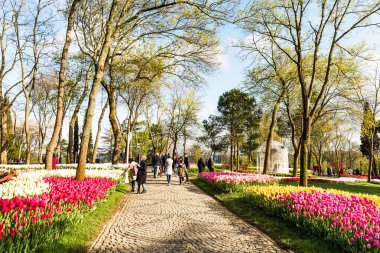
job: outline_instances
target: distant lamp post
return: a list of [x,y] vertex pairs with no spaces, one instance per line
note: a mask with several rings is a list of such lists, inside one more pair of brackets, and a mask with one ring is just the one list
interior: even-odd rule
[[130,143],[132,139],[132,134],[133,133],[129,132],[127,138],[127,144],[126,159],[126,163],[128,167],[129,164],[129,157]]

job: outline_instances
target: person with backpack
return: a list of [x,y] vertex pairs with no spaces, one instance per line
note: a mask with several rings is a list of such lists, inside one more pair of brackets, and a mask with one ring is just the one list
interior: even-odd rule
[[186,173],[186,168],[184,164],[183,165],[183,160],[184,159],[180,158],[178,160],[178,173],[180,186],[182,183],[183,185],[185,180],[184,180]]
[[178,154],[175,152],[174,151],[173,158],[173,163],[172,168],[174,173],[177,174],[178,170]]

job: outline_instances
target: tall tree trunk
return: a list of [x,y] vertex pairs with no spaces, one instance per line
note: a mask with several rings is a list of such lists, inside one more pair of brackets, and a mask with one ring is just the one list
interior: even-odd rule
[[308,160],[310,143],[311,125],[310,118],[306,117],[305,117],[303,121],[303,126],[301,146],[300,163],[300,186],[302,186],[306,187],[308,184],[307,180],[308,174],[308,164],[309,158]]
[[237,139],[236,144],[236,150],[237,164],[237,172],[240,168],[240,161],[239,157],[240,159],[239,148],[239,142]]
[[[20,147],[19,145],[18,156],[18,160],[21,160],[22,150],[23,146],[23,142],[22,141]],[[23,123],[23,127],[21,132],[21,136],[23,136],[25,130],[25,126]]]
[[45,167],[48,171],[52,169],[52,160],[54,149],[56,145],[58,137],[62,127],[64,108],[65,84],[65,75],[67,64],[68,56],[68,52],[71,44],[72,38],[72,30],[74,23],[74,19],[75,13],[77,6],[81,0],[73,0],[70,9],[68,17],[68,21],[65,41],[60,62],[60,67],[58,87],[57,111],[57,115],[53,132],[52,137],[46,149]]
[[61,156],[62,148],[62,136],[63,132],[62,127],[59,133],[57,144],[56,149],[56,153],[58,160]]
[[277,120],[277,116],[278,112],[283,96],[283,94],[281,94],[279,98],[277,100],[274,106],[272,113],[272,115],[270,127],[266,143],[265,155],[264,160],[264,165],[263,174],[269,174],[270,169],[271,149],[271,145]]
[[127,122],[127,134],[126,132],[127,138],[125,150],[125,163],[128,164],[129,164],[130,150],[132,138],[131,131],[131,121],[132,117],[130,113],[129,114]]
[[248,149],[248,163],[251,164],[252,164],[252,146],[250,141]]
[[74,157],[73,147],[74,145],[74,131],[75,123],[77,120],[82,104],[86,97],[87,96],[89,84],[91,80],[90,77],[91,73],[91,69],[90,66],[87,70],[85,81],[85,85],[82,93],[76,105],[73,113],[69,123],[69,135],[68,139],[67,156],[67,163],[73,163]]
[[39,123],[39,133],[38,150],[38,163],[42,164],[43,162],[43,147],[46,135],[47,128]]
[[8,141],[8,128],[7,123],[8,119],[8,115],[7,110],[8,112],[9,103],[7,98],[4,98],[3,101],[1,109],[1,157],[0,155],[1,160],[1,164],[7,164],[7,159]]
[[43,146],[44,140],[45,138],[41,136],[41,142],[39,143],[38,152],[38,163],[41,163],[39,164],[43,163],[43,156],[42,152],[43,150]]
[[[36,80],[39,60],[39,56],[37,48],[38,25],[41,8],[41,0],[38,0],[37,7],[37,15],[35,16],[33,28],[33,50],[34,62],[33,71],[30,90],[28,96],[28,101],[32,98],[35,87]],[[44,139],[42,136],[42,131],[39,133],[41,134],[41,138],[38,149],[38,163],[42,163],[42,151],[43,147]],[[25,106],[26,110],[30,111],[29,110],[29,102]],[[29,138],[29,152],[26,153],[30,153],[30,137]],[[28,128],[29,136],[30,136],[30,133]],[[27,164],[28,162],[28,157],[27,159]]]
[[74,162],[74,153],[73,149],[74,145],[74,132],[75,122],[77,119],[77,117],[75,117],[75,119],[73,114],[69,123],[69,131],[68,142],[67,151],[66,162],[70,164]]
[[[30,164],[31,156],[31,137],[29,123],[29,117],[30,97],[30,93],[29,95],[25,84],[25,80],[24,65],[22,56],[21,48],[19,48],[19,58],[21,66],[21,80],[24,96],[25,94],[25,99],[24,120],[25,136],[26,140],[26,164]],[[17,30],[17,35],[19,41],[19,35]]]
[[30,98],[28,94],[26,94],[25,109],[25,123],[24,121],[25,127],[26,145],[26,164],[30,164],[31,156],[31,138],[29,124],[29,110]]
[[233,171],[233,146],[231,143],[230,150],[230,171]]
[[293,177],[297,177],[298,167],[299,162],[300,158],[300,144],[295,150],[293,156],[294,159],[293,164]]
[[323,148],[322,144],[319,144],[319,148],[318,153],[319,151],[318,164],[321,168],[322,167],[323,157]]
[[98,121],[98,127],[95,141],[93,149],[93,152],[92,163],[94,163],[96,162],[97,154],[97,150],[100,138],[101,133],[102,121],[106,110],[108,106],[108,99],[106,103],[103,107]]
[[312,169],[311,165],[312,161],[312,157],[311,146],[309,143],[308,153],[307,160],[307,169],[310,170]]
[[96,102],[96,100],[100,84],[104,76],[105,64],[109,51],[111,45],[114,39],[117,34],[114,30],[114,21],[115,11],[117,7],[117,2],[113,0],[108,20],[106,25],[105,38],[100,54],[98,61],[95,66],[95,74],[87,108],[86,114],[84,118],[84,124],[82,137],[81,142],[79,158],[77,170],[76,175],[76,180],[84,180],[85,176],[85,170],[87,157],[89,138],[91,131],[92,124]]
[[233,139],[232,134],[231,132],[230,141],[230,170],[233,171]]
[[367,181],[369,184],[371,181],[372,172],[373,166],[373,134],[371,137],[372,140],[370,140],[370,144],[369,157],[368,174]]
[[178,152],[177,151],[176,148],[177,150],[178,135],[179,134],[175,133],[173,143],[173,154],[172,155],[174,159],[174,153]]
[[[19,27],[20,25],[18,21],[19,17],[19,12],[14,13],[14,19],[13,19],[16,37],[16,42],[18,55],[20,64],[22,92],[24,93],[25,98],[24,119],[24,123],[26,142],[26,164],[30,164],[31,148],[31,139],[29,125],[29,114],[30,96],[29,96],[27,88],[25,84],[25,71],[23,53],[21,42]],[[19,11],[21,9],[21,5],[20,7]]]
[[236,165],[236,146],[234,141],[233,144],[232,148],[233,152],[231,153],[233,153],[232,160],[233,167],[237,168],[236,167],[235,163]]
[[118,164],[119,158],[121,151],[121,144],[122,136],[120,128],[117,119],[116,102],[114,96],[114,92],[112,91],[112,87],[107,89],[108,94],[109,110],[109,120],[113,131],[114,141],[114,147],[112,155],[112,164]]
[[377,167],[377,165],[376,160],[374,154],[373,157],[373,171],[372,169],[373,173],[372,172],[373,176],[378,176]]
[[183,146],[183,155],[185,155],[186,151],[186,146],[187,138],[187,134],[186,127],[184,127],[183,134],[184,139]]

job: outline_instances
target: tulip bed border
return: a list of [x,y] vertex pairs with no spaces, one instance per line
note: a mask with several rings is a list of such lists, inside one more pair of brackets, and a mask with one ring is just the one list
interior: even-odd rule
[[40,196],[6,199],[0,199],[0,252],[29,252],[33,251],[43,243],[54,241],[61,236],[65,229],[70,225],[79,222],[85,214],[92,210],[106,199],[109,195],[114,193],[117,185],[116,181],[104,178],[87,178],[83,181],[77,181],[72,178],[55,178],[49,177],[44,180],[51,185],[51,191]]
[[244,200],[253,206],[261,208],[272,215],[294,224],[298,227],[334,244],[338,245],[347,252],[380,252],[380,223],[380,211],[377,207],[379,204],[379,198],[375,196],[362,197],[344,192],[329,190],[311,187],[304,189],[304,188],[289,186],[249,186],[243,192]]
[[244,196],[244,191],[240,191],[231,193],[223,193],[217,190],[208,182],[199,178],[195,178],[191,180],[195,185],[214,198],[231,211],[242,218],[249,223],[268,235],[278,243],[282,249],[294,252],[299,252],[318,253],[322,252],[337,253],[341,253],[342,251],[336,244],[332,244],[314,236],[310,236],[310,234],[279,217],[277,217],[269,213],[264,209],[253,205],[247,202]]
[[[201,173],[199,180],[210,186],[217,192],[229,195],[239,191],[242,196],[242,201],[253,207],[258,208],[273,216],[295,225],[303,230],[330,242],[338,246],[345,251],[352,252],[380,252],[380,197],[375,195],[357,194],[353,194],[349,192],[337,190],[323,190],[322,188],[312,187],[305,188],[293,186],[281,186],[276,183],[280,181],[295,181],[299,178],[289,178],[269,180],[267,183],[263,180],[261,181],[259,176],[251,178],[242,174],[225,174],[221,173],[205,174]],[[326,179],[311,180],[316,182],[343,183],[336,181],[336,182]]]
[[215,189],[224,193],[229,193],[233,192],[240,191],[245,187],[252,185],[258,185],[277,184],[278,180],[275,177],[267,175],[242,173],[236,172],[225,171],[223,172],[204,172],[200,173],[199,177],[200,179],[210,183]]

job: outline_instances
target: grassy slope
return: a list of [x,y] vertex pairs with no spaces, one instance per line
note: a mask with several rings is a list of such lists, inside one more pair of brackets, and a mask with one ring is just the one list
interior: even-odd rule
[[109,196],[106,201],[97,206],[97,208],[84,216],[84,217],[81,223],[71,225],[59,240],[49,244],[44,245],[35,252],[54,252],[56,253],[61,252],[84,253],[87,249],[92,240],[94,240],[101,230],[103,226],[113,215],[118,209],[121,203],[124,198],[126,192],[130,187],[126,185],[118,185],[116,192]]
[[329,243],[317,238],[313,235],[306,232],[278,218],[269,215],[259,208],[255,208],[243,201],[241,197],[242,193],[237,192],[229,194],[223,194],[216,191],[207,183],[202,180],[197,179],[193,179],[192,182],[207,193],[215,198],[231,211],[241,217],[267,234],[277,242],[281,246],[285,249],[289,249],[295,252],[315,253],[326,252],[332,253],[337,252],[342,252],[342,250]]

